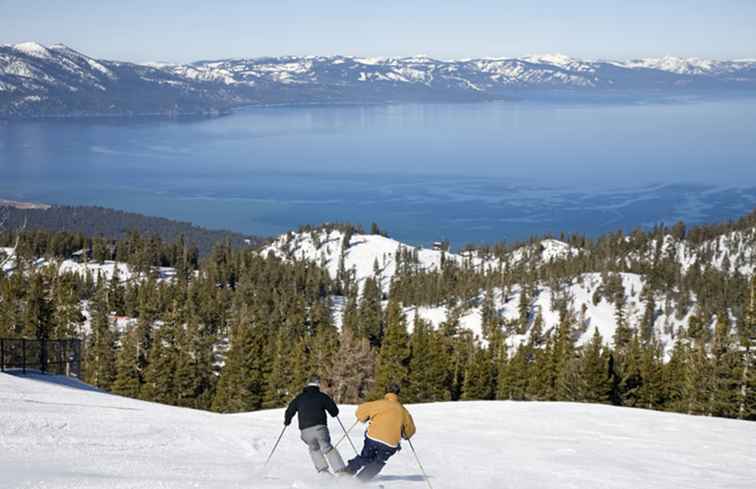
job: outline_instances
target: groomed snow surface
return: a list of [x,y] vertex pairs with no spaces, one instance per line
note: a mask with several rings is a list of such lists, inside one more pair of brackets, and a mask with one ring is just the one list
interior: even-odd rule
[[[104,488],[143,489],[194,488],[211,489],[342,488],[361,487],[356,482],[316,475],[294,423],[288,430],[266,473],[263,469],[264,461],[282,426],[282,409],[235,415],[223,415],[165,406],[100,393],[74,381],[56,377],[0,375],[0,489],[40,488],[71,489]],[[419,429],[413,441],[436,489],[543,489],[626,488],[631,489],[752,488],[756,475],[756,423],[585,404],[500,402],[461,402],[409,406]],[[377,481],[387,488],[426,488],[407,444],[391,461]],[[352,406],[342,406],[342,418],[347,427],[353,423]],[[345,458],[352,453],[346,442],[340,448]],[[360,432],[356,428],[352,439],[361,448]],[[337,437],[338,424],[331,423],[332,434]]]

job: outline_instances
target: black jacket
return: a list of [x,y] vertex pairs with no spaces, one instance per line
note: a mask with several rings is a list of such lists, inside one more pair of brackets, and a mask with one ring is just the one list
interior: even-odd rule
[[289,425],[294,415],[297,414],[300,430],[319,425],[327,425],[325,411],[335,418],[339,412],[338,408],[333,400],[327,395],[321,392],[318,387],[312,386],[307,386],[289,405],[285,413],[285,425]]

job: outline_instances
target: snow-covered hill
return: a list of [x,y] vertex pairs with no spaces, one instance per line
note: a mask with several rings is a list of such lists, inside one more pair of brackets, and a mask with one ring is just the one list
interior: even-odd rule
[[206,87],[166,71],[148,66],[112,61],[96,60],[61,44],[46,46],[32,42],[13,45],[0,45],[0,116],[47,116],[93,114],[102,115],[203,113],[228,107],[234,98],[208,91]]
[[703,90],[718,89],[756,90],[756,61],[724,61],[672,58],[613,61],[580,60],[561,55],[540,55],[517,58],[491,58],[456,60],[438,60],[426,56],[373,58],[339,56],[273,57],[213,60],[181,65],[158,63],[137,64],[94,59],[61,44],[49,46],[29,42],[0,46],[0,116],[36,116],[90,114],[174,114],[223,111],[231,107],[248,104],[333,103],[482,100],[516,96],[527,97],[542,91],[567,90],[571,92],[611,94],[619,91],[675,94],[687,89]]
[[[353,271],[357,282],[361,284],[367,277],[378,277],[385,292],[388,292],[391,281],[396,273],[398,253],[405,253],[412,256],[417,260],[414,265],[420,270],[431,271],[440,269],[442,261],[449,261],[468,267],[490,270],[505,265],[501,261],[480,256],[472,252],[454,253],[437,250],[420,248],[380,235],[364,234],[353,234],[347,247],[344,242],[345,231],[337,230],[316,229],[299,233],[290,233],[279,236],[275,241],[263,248],[261,253],[264,257],[270,254],[284,259],[309,261],[324,266],[329,272],[332,278],[337,278],[340,267],[347,271]],[[516,249],[507,260],[510,265],[533,259],[537,263],[544,263],[577,255],[580,251],[563,242],[552,239],[547,239],[537,243]]]
[[[606,344],[612,345],[617,326],[616,317],[617,309],[615,304],[608,301],[606,297],[597,293],[604,284],[601,274],[587,273],[558,290],[541,283],[529,298],[530,309],[528,330],[523,334],[514,334],[508,337],[510,348],[516,348],[526,341],[539,313],[543,321],[543,331],[557,327],[560,320],[558,305],[553,301],[557,298],[566,298],[568,305],[575,312],[580,334],[577,340],[577,345],[588,344],[596,328],[602,336]],[[681,327],[686,327],[693,310],[689,310],[683,317],[677,317],[676,302],[665,296],[658,296],[654,298],[656,304],[654,329],[666,352],[670,354]],[[631,326],[639,325],[645,311],[646,303],[641,296],[646,280],[641,274],[620,273],[626,295],[625,316]],[[515,322],[519,320],[519,300],[522,288],[516,285],[508,294],[499,289],[495,289],[495,304],[500,318],[505,321]],[[466,307],[460,318],[460,326],[482,338],[482,317],[481,304],[484,298],[482,293],[477,302]],[[432,307],[407,307],[405,311],[410,327],[416,311],[421,317],[436,326],[447,320],[450,312],[446,306]]]
[[[264,256],[271,254],[287,260],[303,260],[325,266],[332,278],[337,278],[340,267],[352,272],[360,285],[369,277],[379,277],[384,292],[388,293],[391,282],[397,271],[397,255],[414,256],[416,269],[431,271],[439,269],[443,260],[479,270],[500,270],[527,262],[535,266],[588,253],[556,239],[547,239],[516,248],[500,259],[487,258],[475,252],[450,253],[419,248],[379,235],[352,234],[348,247],[344,247],[344,232],[340,230],[317,229],[298,233],[289,233],[281,236],[261,251]],[[545,332],[559,324],[559,298],[564,299],[575,315],[582,332],[577,339],[578,344],[587,343],[596,328],[607,344],[611,344],[617,325],[617,307],[601,291],[605,285],[605,277],[597,273],[583,273],[571,283],[561,285],[556,289],[546,283],[539,283],[528,299],[530,304],[529,327],[522,335],[511,335],[508,340],[513,348],[527,339],[529,331],[540,313]],[[753,274],[755,261],[756,229],[728,233],[699,245],[667,235],[662,241],[662,256],[678,262],[685,273],[694,265],[709,266],[730,273]],[[681,329],[687,326],[695,308],[680,310],[672,292],[654,296],[654,330],[669,355]],[[624,314],[630,326],[637,327],[641,324],[647,305],[642,295],[647,280],[643,275],[622,272],[620,276],[625,292]],[[503,323],[519,321],[520,286],[515,285],[510,291],[495,289],[495,305]],[[465,304],[459,312],[460,326],[482,337],[482,307],[484,291],[475,300]],[[444,305],[433,307],[404,304],[410,330],[416,312],[437,327],[448,319],[451,311]],[[641,254],[633,253],[627,256],[628,264],[637,261],[649,263],[654,259],[657,241],[650,241],[648,250]],[[338,297],[333,301],[336,321],[340,324],[344,301]]]
[[[696,265],[705,268],[709,266],[728,273],[739,273],[747,276],[753,274],[756,269],[756,228],[743,231],[735,231],[727,233],[698,245],[693,245],[686,241],[676,240],[672,235],[666,235],[661,243],[661,257],[670,258],[679,263],[684,273]],[[658,241],[653,241],[647,251],[641,255],[632,255],[630,259],[653,260],[659,245]]]
[[[288,429],[267,471],[263,470],[264,461],[282,427],[283,411],[275,410],[236,415],[223,415],[159,405],[100,393],[74,381],[53,377],[0,375],[0,488],[111,489],[230,489],[341,488],[360,487],[346,480],[317,477],[295,427]],[[409,406],[419,430],[413,441],[435,489],[530,489],[559,488],[668,489],[675,486],[691,489],[749,489],[756,478],[756,423],[587,404],[506,402],[441,403]],[[423,489],[426,485],[407,445],[392,458],[377,482],[390,489]],[[353,408],[343,405],[341,417],[346,425],[351,425]],[[345,458],[352,455],[348,443],[339,446]],[[361,447],[361,433],[355,428],[351,438]],[[338,424],[330,422],[332,432],[336,438]]]

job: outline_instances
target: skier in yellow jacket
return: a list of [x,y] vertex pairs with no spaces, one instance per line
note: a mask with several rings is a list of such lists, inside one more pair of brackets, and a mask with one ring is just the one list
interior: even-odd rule
[[401,449],[400,443],[402,438],[409,440],[415,434],[416,430],[413,419],[407,409],[400,403],[398,395],[400,390],[398,384],[389,386],[388,391],[383,400],[365,403],[359,406],[356,412],[357,419],[362,422],[370,421],[365,437],[364,445],[361,454],[349,461],[346,471],[353,474],[357,474],[357,478],[362,481],[368,481],[375,477],[383,468],[389,458]]

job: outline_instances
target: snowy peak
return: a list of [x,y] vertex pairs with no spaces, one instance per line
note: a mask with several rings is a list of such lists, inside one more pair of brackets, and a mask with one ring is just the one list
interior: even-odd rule
[[272,254],[283,259],[312,262],[325,267],[332,278],[338,277],[340,269],[352,273],[358,284],[362,284],[367,278],[380,278],[383,289],[387,292],[393,277],[397,270],[397,254],[403,252],[416,258],[418,268],[428,271],[437,270],[441,265],[444,255],[451,259],[460,260],[459,256],[440,251],[417,248],[380,235],[354,234],[339,230],[320,229],[298,233],[290,233],[281,236],[261,251],[262,256]]
[[48,59],[51,57],[50,51],[44,46],[38,43],[34,42],[24,42],[12,46],[13,49],[27,55],[39,58]]
[[271,254],[285,260],[306,261],[324,266],[332,278],[338,277],[341,270],[354,273],[354,277],[360,285],[369,277],[380,279],[384,291],[388,291],[400,260],[408,261],[414,269],[421,271],[438,271],[444,262],[452,262],[464,267],[491,270],[507,265],[516,266],[529,262],[536,266],[577,255],[581,251],[566,243],[553,239],[547,239],[515,249],[503,260],[486,257],[474,251],[456,253],[413,246],[381,235],[350,233],[337,229],[323,228],[296,233],[283,234],[261,251],[262,256]]
[[756,61],[719,61],[668,57],[621,61],[582,60],[562,54],[544,54],[513,58],[486,58],[455,60],[441,60],[423,55],[407,57],[293,56],[204,60],[182,65],[155,63],[136,64],[93,59],[60,43],[46,47],[34,42],[0,46],[0,116],[68,115],[72,113],[214,113],[245,105],[320,103],[372,103],[429,101],[446,102],[539,97],[545,91],[568,96],[583,94],[613,96],[624,91],[642,96],[644,89],[656,95],[676,95],[682,90],[756,90]]
[[656,70],[682,75],[699,76],[712,76],[725,75],[742,71],[753,69],[756,65],[753,60],[731,61],[723,61],[695,58],[683,58],[671,56],[667,56],[659,58],[648,58],[625,61],[612,62],[617,66],[625,68],[636,69],[638,68]]
[[564,242],[554,239],[545,239],[536,243],[520,247],[514,250],[510,255],[511,263],[518,264],[535,259],[536,263],[549,263],[554,261],[567,259],[578,255],[580,250]]

